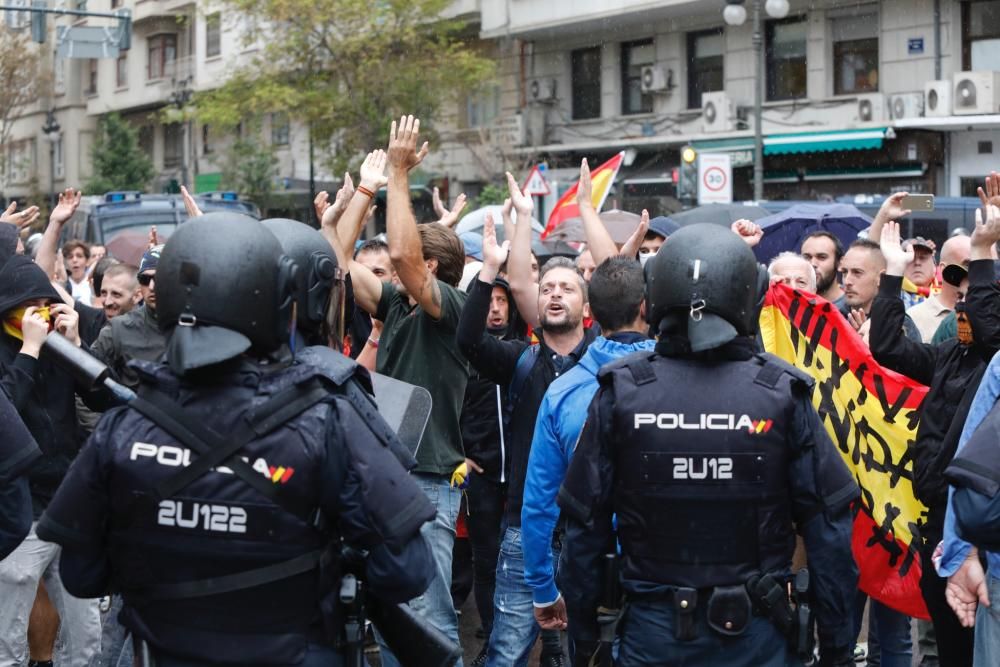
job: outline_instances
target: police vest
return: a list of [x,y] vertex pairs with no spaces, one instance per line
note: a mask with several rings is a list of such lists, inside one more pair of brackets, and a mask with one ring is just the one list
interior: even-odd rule
[[787,434],[794,410],[792,383],[803,381],[799,373],[779,360],[760,356],[744,361],[709,362],[644,354],[617,362],[602,370],[602,382],[614,384],[615,481],[613,501],[623,556],[623,575],[630,579],[668,585],[698,588],[744,583],[752,574],[788,568],[794,548],[794,533],[790,509],[788,472],[790,456]]
[[[317,640],[322,589],[320,561],[335,569],[338,561],[317,557],[336,537],[317,527],[320,493],[337,493],[326,462],[326,420],[331,408],[328,402],[319,401],[284,421],[262,427],[226,465],[216,465],[171,494],[162,490],[200,458],[174,435],[135,410],[128,410],[108,449],[113,458],[108,481],[111,523],[107,551],[115,577],[114,586],[126,597],[122,621],[160,650],[183,656],[224,655],[230,662],[297,662],[310,639]],[[245,429],[246,416],[274,396],[323,375],[314,368],[301,365],[270,372],[254,366],[253,371],[236,375],[242,381],[218,385],[184,386],[163,366],[137,364],[143,388],[152,388],[183,406],[192,423],[201,423],[226,440]],[[268,498],[239,476],[233,467],[249,466],[256,485],[275,489]],[[246,573],[266,573],[255,581],[246,581]],[[330,384],[322,388],[328,397],[337,389]]]

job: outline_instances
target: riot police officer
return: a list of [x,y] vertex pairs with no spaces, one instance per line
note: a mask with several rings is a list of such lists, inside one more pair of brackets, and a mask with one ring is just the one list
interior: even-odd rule
[[[850,665],[852,602],[858,579],[850,548],[851,520],[849,505],[859,491],[811,405],[812,380],[774,356],[754,353],[757,296],[768,282],[745,243],[727,229],[703,223],[680,230],[647,265],[647,318],[659,336],[654,353],[639,353],[605,366],[599,374],[600,386],[558,500],[568,523],[559,574],[577,654],[589,652],[601,637],[597,611],[601,606],[603,624],[618,624],[620,665],[709,665],[775,667],[811,659],[812,628],[802,613],[812,607],[816,617],[823,665]],[[626,603],[623,617],[607,613],[618,605],[600,587],[602,563],[615,553],[616,536],[620,549],[620,580]],[[811,592],[801,585],[793,605],[790,569],[796,530],[804,539],[810,563]],[[617,535],[613,534],[612,515],[617,515]]]
[[[299,267],[283,253],[276,238],[255,220],[234,213],[211,213],[180,226],[163,249],[157,275],[159,323],[169,334],[165,365],[135,362],[141,381],[138,399],[105,415],[39,524],[38,535],[63,545],[62,569],[65,585],[74,595],[92,597],[114,591],[123,594],[122,622],[141,641],[150,661],[163,667],[215,664],[341,665],[336,609],[343,543],[365,551],[368,593],[388,602],[405,601],[423,592],[432,574],[430,551],[418,530],[435,512],[389,450],[340,389],[345,377],[332,377],[313,366],[292,363],[286,353]],[[393,485],[392,499],[375,501],[370,486]]]

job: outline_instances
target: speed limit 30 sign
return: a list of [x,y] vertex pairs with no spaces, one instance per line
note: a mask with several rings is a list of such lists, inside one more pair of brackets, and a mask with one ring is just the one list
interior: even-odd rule
[[698,201],[699,205],[711,203],[732,203],[732,174],[731,159],[728,153],[713,154],[709,153],[700,153],[699,158]]

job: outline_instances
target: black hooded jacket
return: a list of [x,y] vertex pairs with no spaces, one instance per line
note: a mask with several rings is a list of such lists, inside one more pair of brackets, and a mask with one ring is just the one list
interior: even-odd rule
[[884,275],[869,315],[871,320],[870,347],[876,362],[930,387],[922,408],[915,442],[911,446],[915,494],[929,509],[928,524],[924,532],[934,544],[940,539],[947,502],[948,483],[943,474],[954,455],[968,411],[987,364],[1000,347],[1000,286],[994,276],[993,260],[976,260],[969,265],[969,284],[965,305],[974,336],[972,345],[963,345],[956,338],[937,345],[914,342],[902,334],[904,307],[898,296],[902,278]]
[[[501,434],[503,411],[507,401],[507,388],[496,384],[470,367],[470,375],[466,389],[460,420],[465,455],[484,469],[483,476],[495,482],[500,481],[503,461]],[[509,322],[505,332],[500,336],[500,340],[526,340],[527,327],[518,314],[509,285],[504,279],[498,277],[493,284],[506,289],[509,305]],[[471,282],[469,292],[472,287],[476,281]]]
[[[38,360],[20,353],[21,341],[4,332],[0,332],[0,389],[12,403],[42,452],[43,456],[31,466],[28,473],[34,516],[38,518],[51,499],[83,442],[84,434],[77,420],[74,396],[76,391],[73,377],[50,360],[43,351]],[[0,318],[27,301],[40,298],[62,301],[42,270],[27,257],[20,255],[11,258],[0,269]],[[81,396],[90,408],[101,411],[108,408],[107,396],[91,393],[81,389]]]
[[15,225],[8,223],[0,223],[0,269],[16,254],[18,236],[18,229]]

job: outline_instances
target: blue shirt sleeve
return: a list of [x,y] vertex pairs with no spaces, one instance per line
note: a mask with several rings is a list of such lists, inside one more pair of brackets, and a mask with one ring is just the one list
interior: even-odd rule
[[525,581],[532,588],[534,603],[543,607],[556,601],[560,594],[556,586],[552,563],[553,557],[551,546],[553,532],[558,521],[559,513],[556,498],[568,466],[568,457],[559,442],[556,421],[558,415],[549,394],[545,395],[537,418],[530,453],[522,505],[522,545],[524,560]]
[[[988,367],[970,408],[956,451],[956,455],[963,450],[964,446],[992,408],[1000,392],[1000,355],[993,358]],[[940,577],[948,577],[955,573],[968,556],[973,546],[958,536],[952,502],[953,488],[949,486],[948,501],[945,519],[943,543],[943,554],[937,569]]]

